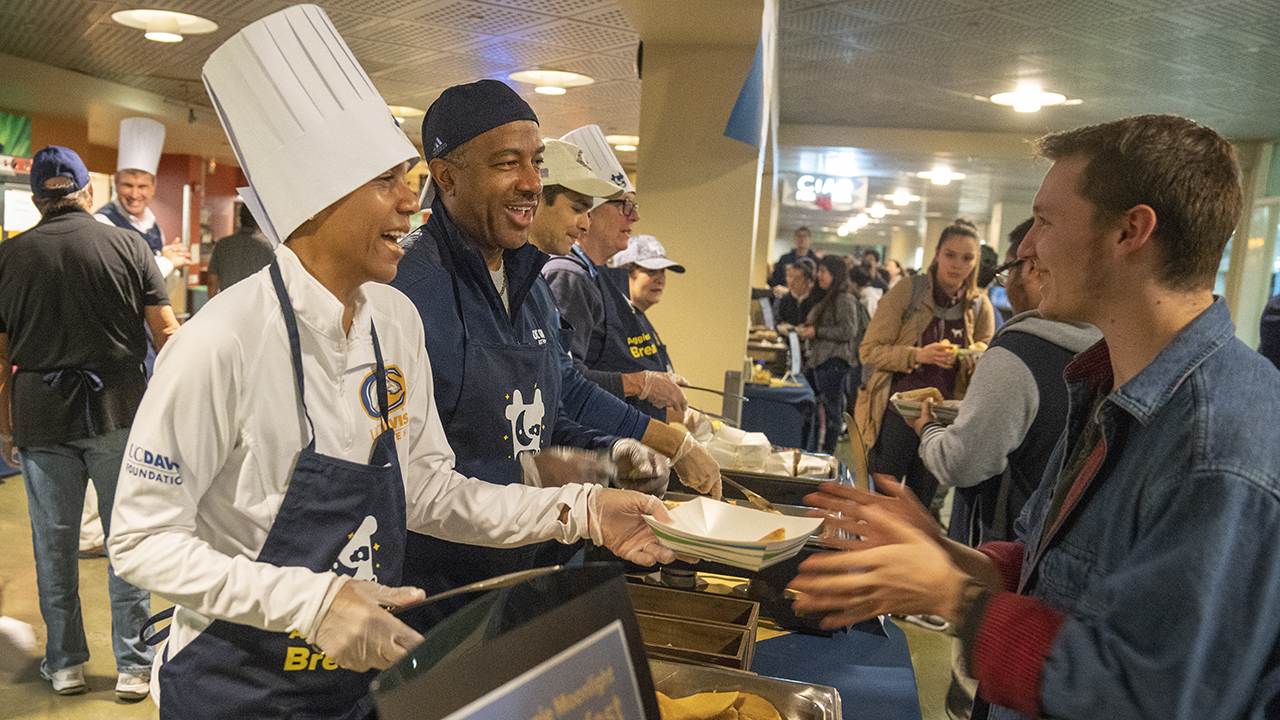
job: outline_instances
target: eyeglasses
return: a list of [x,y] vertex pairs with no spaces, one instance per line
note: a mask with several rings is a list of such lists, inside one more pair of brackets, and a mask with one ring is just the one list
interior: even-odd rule
[[1018,258],[996,268],[994,276],[995,281],[999,283],[1002,287],[1007,280],[1009,272],[1015,268],[1021,267],[1026,260],[1023,258]]
[[605,200],[605,204],[615,204],[619,205],[622,215],[629,218],[633,216],[633,214],[638,213],[639,205],[632,200],[628,199]]

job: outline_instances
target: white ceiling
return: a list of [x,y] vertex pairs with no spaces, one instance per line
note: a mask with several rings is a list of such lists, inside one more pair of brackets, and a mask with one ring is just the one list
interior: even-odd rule
[[[782,124],[1019,133],[1028,136],[1140,113],[1173,112],[1199,120],[1236,139],[1280,138],[1280,0],[781,0],[778,47]],[[636,65],[639,37],[619,0],[319,0],[389,103],[424,108],[447,86],[524,69],[562,69],[591,75],[596,83],[553,98],[519,88],[537,111],[547,135],[557,135],[586,123],[598,123],[609,133],[637,134],[641,90]],[[115,96],[87,99],[78,107],[90,124],[90,141],[113,146],[119,117],[165,111],[134,96],[162,96],[168,117],[185,117],[193,108],[197,122],[170,134],[225,158],[226,146],[207,147],[220,134],[198,75],[208,53],[248,23],[293,3],[288,0],[164,0],[138,3],[97,0],[0,0],[0,53],[114,83]],[[1027,201],[1042,171],[1024,160],[967,158],[972,179],[946,189],[915,186],[937,196],[930,208],[964,209],[960,196]],[[34,63],[0,63],[0,108],[74,116],[67,96],[91,91],[29,71]],[[173,45],[145,41],[140,31],[114,24],[110,13],[143,5],[181,11],[213,19],[220,29]],[[979,99],[1012,88],[1021,80],[1033,80],[1083,103],[1022,115]],[[863,155],[870,167],[891,168],[899,179],[931,162],[932,154],[897,151]],[[803,147],[779,156],[779,171],[798,169]],[[405,130],[416,139],[419,127],[410,121]]]

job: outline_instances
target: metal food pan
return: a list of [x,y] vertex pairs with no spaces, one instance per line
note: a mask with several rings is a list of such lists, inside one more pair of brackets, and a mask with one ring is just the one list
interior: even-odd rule
[[761,676],[734,670],[681,664],[655,659],[649,660],[655,688],[669,697],[681,697],[704,692],[739,691],[758,695],[772,703],[786,720],[842,720],[841,700],[838,691],[830,687]]

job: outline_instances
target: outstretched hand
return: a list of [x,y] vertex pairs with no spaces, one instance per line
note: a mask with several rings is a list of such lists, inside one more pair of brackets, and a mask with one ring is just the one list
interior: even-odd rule
[[877,483],[877,494],[831,481],[822,484],[818,492],[807,495],[804,500],[808,506],[828,511],[820,514],[826,518],[824,524],[828,530],[844,530],[847,534],[861,536],[863,540],[833,541],[850,549],[872,547],[885,544],[885,531],[878,519],[879,515],[868,517],[868,510],[876,509],[915,529],[928,537],[935,538],[945,536],[944,530],[917,499],[911,490],[898,481]]
[[669,563],[676,559],[675,553],[661,544],[643,517],[650,514],[660,522],[669,524],[673,521],[663,502],[654,496],[627,490],[601,488],[592,490],[589,502],[588,525],[591,539],[597,545],[605,547],[624,560],[647,566],[657,563]]
[[[796,612],[826,612],[820,626],[827,629],[845,626],[888,613],[907,614],[934,614],[953,621],[957,605],[968,576],[956,566],[935,536],[919,528],[908,513],[899,513],[900,507],[887,503],[854,503],[850,501],[828,502],[828,509],[840,504],[847,517],[837,522],[845,529],[858,533],[867,539],[837,541],[843,546],[856,549],[814,555],[800,564],[798,574],[787,587],[802,594],[793,602]],[[811,494],[807,499],[828,493]]]

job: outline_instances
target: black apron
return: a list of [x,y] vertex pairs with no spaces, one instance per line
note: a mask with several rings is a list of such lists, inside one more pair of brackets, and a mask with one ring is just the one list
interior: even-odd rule
[[[395,433],[388,420],[385,369],[375,328],[370,324],[376,364],[379,409],[385,428],[375,443],[367,466],[315,452],[314,427],[305,406],[302,358],[296,319],[276,261],[269,268],[287,327],[301,408],[312,428],[312,441],[300,452],[285,497],[257,560],[281,567],[304,567],[317,572],[334,572],[391,586],[400,585],[406,522],[404,489],[395,446]],[[209,627],[160,668],[161,719],[166,720],[282,719],[341,719],[373,717],[374,711],[369,686],[377,671],[358,673],[340,668],[296,634],[267,631],[217,619]]]
[[[626,373],[645,371],[673,372],[666,349],[649,323],[629,302],[629,287],[626,270],[596,267],[596,279],[601,291],[605,310],[605,339],[599,358],[587,364],[592,370]],[[666,408],[660,408],[646,400],[627,397],[627,401],[649,416],[662,422],[666,421]]]
[[[461,304],[458,311],[463,325],[464,355],[461,390],[454,414],[444,429],[456,456],[456,469],[463,474],[492,482],[472,469],[494,457],[516,459],[520,453],[539,451],[553,430],[560,401],[561,373],[550,342],[539,345],[483,341],[467,330],[467,313]],[[455,543],[429,536],[410,533],[404,583],[422,588],[431,594],[506,573],[529,569],[540,564],[559,564],[572,555],[572,547],[553,541],[512,548],[493,548]],[[422,633],[475,597],[463,596],[410,610],[400,617]],[[463,291],[455,274],[453,278],[455,299]]]

